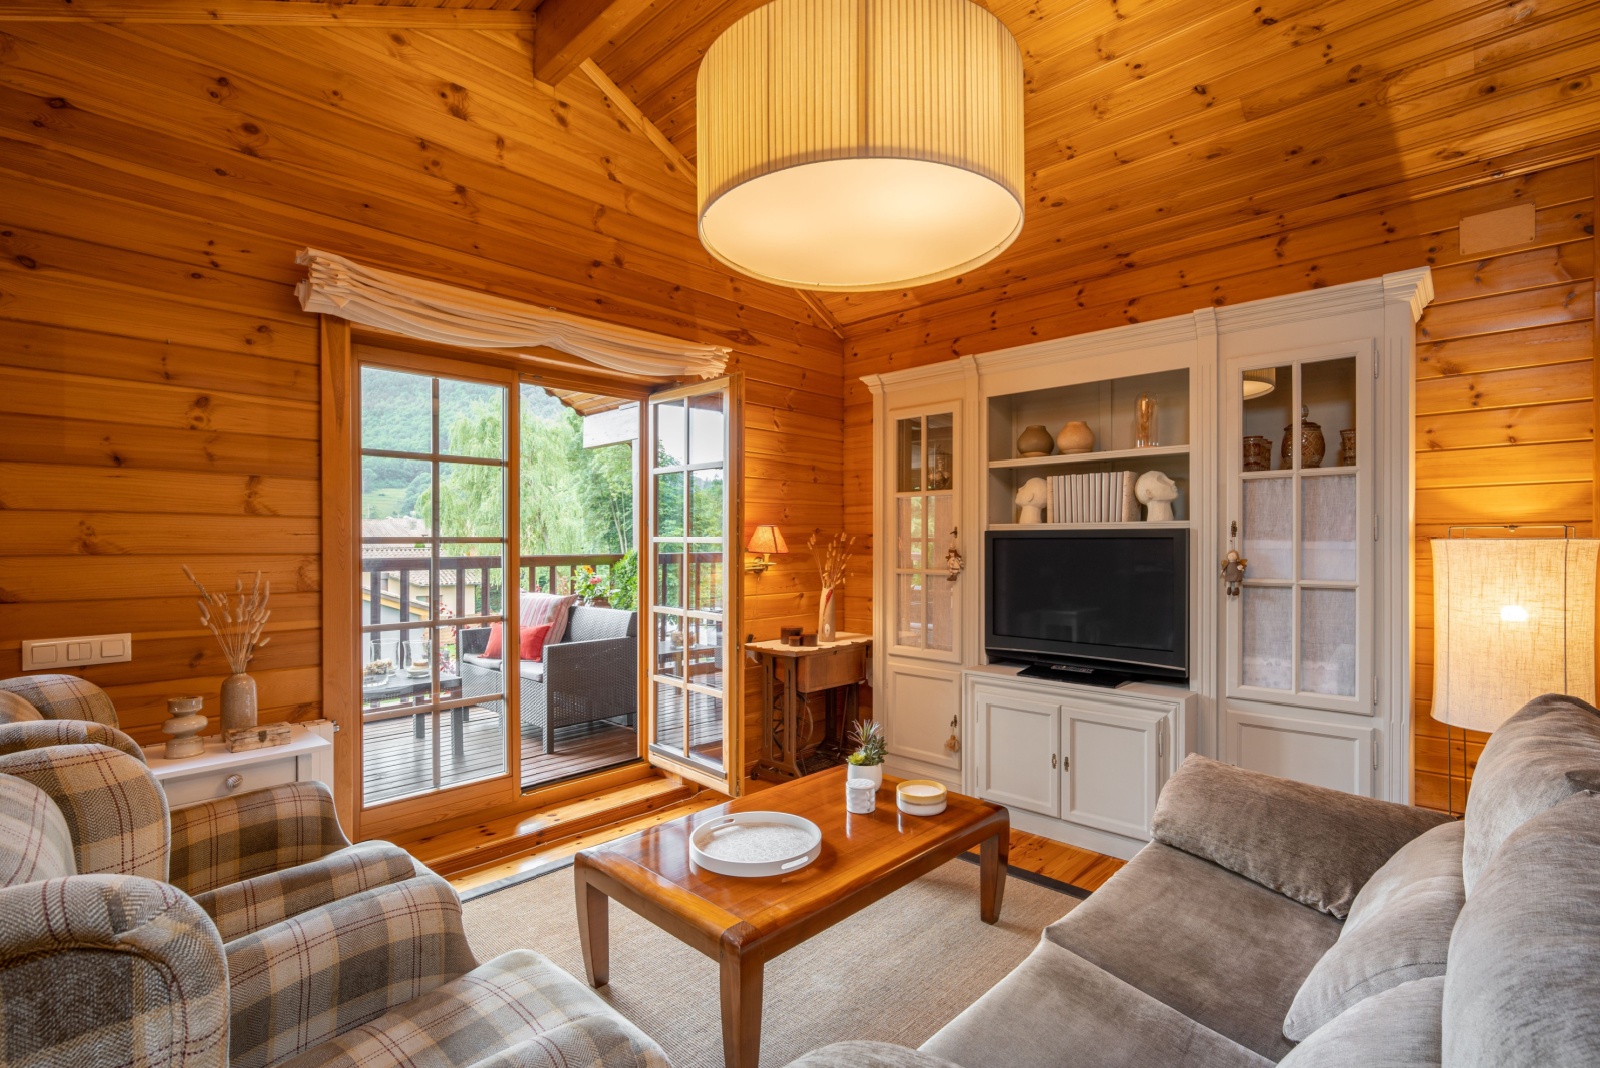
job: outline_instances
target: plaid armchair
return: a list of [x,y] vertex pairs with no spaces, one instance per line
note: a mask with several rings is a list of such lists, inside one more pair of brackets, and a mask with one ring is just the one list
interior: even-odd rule
[[427,1066],[436,1068],[668,1068],[660,1047],[615,1013],[589,989],[531,951],[513,951],[481,966],[473,958],[461,925],[460,902],[449,885],[429,872],[315,908],[225,943],[205,911],[175,887],[133,876],[75,876],[69,822],[41,788],[0,773],[0,1063],[82,1068],[102,1064],[223,1068]]
[[[94,722],[116,729],[120,725],[114,706],[109,696],[97,685],[75,676],[63,674],[38,674],[0,680],[0,693],[13,695],[0,700],[0,723],[14,722],[19,719],[40,718],[48,720],[80,720]],[[39,714],[35,717],[30,717],[13,698],[20,698]]]
[[[562,641],[545,647],[542,661],[521,661],[520,725],[525,735],[538,737],[544,753],[555,753],[555,731],[557,727],[615,719],[634,725],[637,712],[637,615],[633,611],[577,605],[570,612]],[[504,692],[501,659],[483,657],[490,630],[486,628],[464,628],[459,632],[462,696],[471,697]],[[482,701],[484,706],[500,712],[503,701]]]

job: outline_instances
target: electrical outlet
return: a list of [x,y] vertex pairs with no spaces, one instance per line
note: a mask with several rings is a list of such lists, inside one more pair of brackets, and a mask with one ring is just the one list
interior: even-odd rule
[[62,671],[90,665],[131,661],[131,633],[83,636],[45,640],[26,640],[22,642],[22,671]]

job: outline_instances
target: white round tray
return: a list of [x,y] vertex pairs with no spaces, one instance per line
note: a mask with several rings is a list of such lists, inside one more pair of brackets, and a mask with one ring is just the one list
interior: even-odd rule
[[690,857],[696,865],[719,874],[742,877],[760,877],[784,874],[798,870],[813,862],[821,852],[822,834],[816,824],[803,817],[782,812],[752,811],[731,814],[708,822],[696,828],[690,836]]

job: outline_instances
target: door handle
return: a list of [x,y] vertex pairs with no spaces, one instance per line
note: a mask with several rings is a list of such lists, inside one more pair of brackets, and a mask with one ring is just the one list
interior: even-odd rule
[[1053,770],[1057,769],[1058,765],[1058,754],[1052,754],[1051,761],[1051,765]]

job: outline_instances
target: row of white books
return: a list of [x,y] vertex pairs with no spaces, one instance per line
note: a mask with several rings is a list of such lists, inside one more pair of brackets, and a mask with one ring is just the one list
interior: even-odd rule
[[1131,522],[1140,519],[1140,507],[1135,497],[1134,488],[1137,476],[1131,470],[1094,473],[1048,476],[1049,499],[1047,505],[1046,523]]

